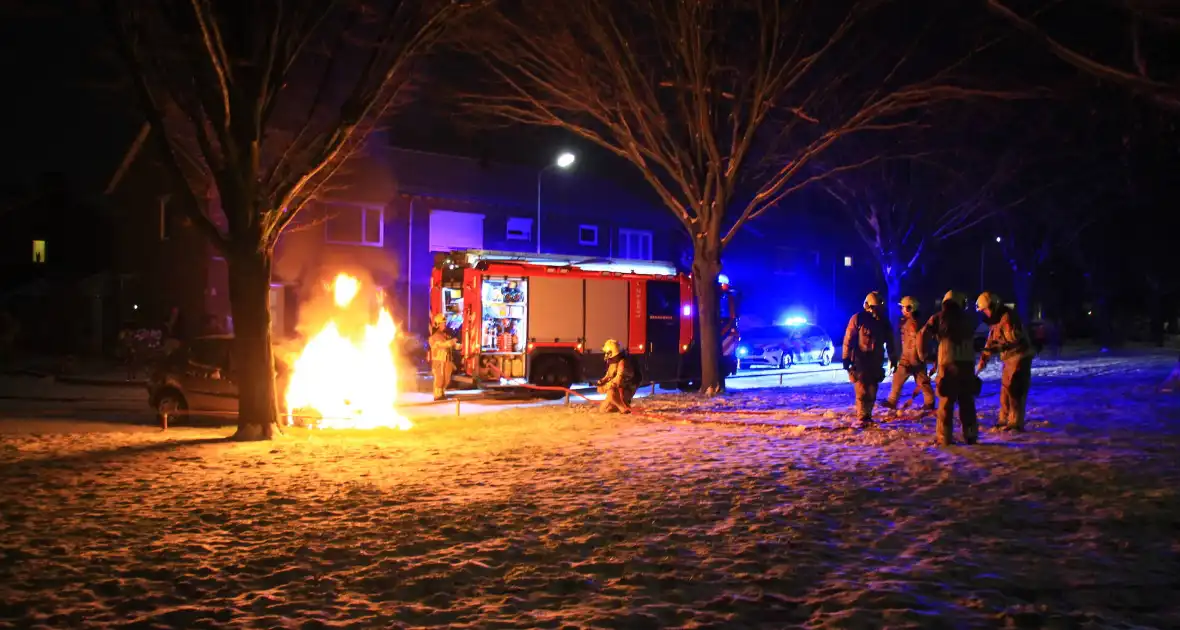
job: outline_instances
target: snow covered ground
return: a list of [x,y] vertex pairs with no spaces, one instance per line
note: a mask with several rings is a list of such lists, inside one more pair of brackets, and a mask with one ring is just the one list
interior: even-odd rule
[[[714,399],[672,394],[640,400],[637,416],[598,416],[586,405],[517,407],[465,417],[420,417],[411,432],[293,432],[271,443],[224,443],[225,429],[178,428],[164,433],[142,426],[25,418],[38,402],[0,402],[0,627],[456,627],[852,627],[1180,627],[1180,397],[1154,391],[1176,360],[1174,354],[1137,354],[1037,363],[1027,435],[985,433],[979,447],[932,448],[932,420],[912,411],[889,414],[879,430],[849,430],[851,391],[846,382],[741,391]],[[985,425],[995,422],[997,373],[988,373],[981,405]]]

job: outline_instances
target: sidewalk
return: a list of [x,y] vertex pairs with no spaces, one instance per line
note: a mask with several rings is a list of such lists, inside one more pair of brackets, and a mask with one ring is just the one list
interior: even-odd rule
[[128,379],[126,368],[110,360],[96,359],[78,359],[67,366],[61,358],[47,357],[26,357],[0,367],[0,375],[18,377],[48,378],[63,384],[143,388],[146,384],[146,375],[141,370],[135,379]]

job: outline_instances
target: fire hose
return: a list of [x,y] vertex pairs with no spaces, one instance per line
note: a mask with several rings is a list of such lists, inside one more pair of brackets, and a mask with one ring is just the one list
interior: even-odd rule
[[[638,417],[665,422],[675,420],[697,423],[722,424],[739,424],[743,425],[762,424],[769,426],[779,426],[768,423],[754,423],[742,421],[729,421],[716,418],[705,418],[695,419],[690,416],[714,416],[723,414],[737,416],[778,416],[784,414],[784,410],[762,409],[681,409],[675,410],[674,414],[655,411],[641,412],[632,410],[632,414]],[[159,423],[162,430],[167,430],[170,418],[191,416],[237,418],[238,411],[200,410],[177,408],[158,414]],[[569,406],[571,397],[576,396],[587,402],[597,402],[578,390],[561,386],[549,386],[530,384],[520,384],[519,388],[540,392],[553,392],[563,394]],[[455,407],[455,416],[460,416],[462,402],[479,402],[492,399],[488,397],[465,397],[448,400],[400,404],[400,408],[427,407],[437,407],[454,402]],[[324,420],[348,420],[352,418],[336,418],[313,414],[286,412],[281,414],[290,421],[297,419],[306,421],[313,426]],[[792,416],[797,418],[804,417],[822,418],[825,414],[792,412]],[[654,382],[644,385],[651,387],[653,395],[658,384]],[[915,389],[914,398],[919,393]]]
[[[695,424],[711,424],[749,426],[761,426],[781,428],[781,425],[765,422],[751,422],[736,420],[729,420],[714,418],[693,418],[692,415],[709,415],[724,414],[746,416],[770,416],[783,414],[782,410],[700,410],[694,409],[678,410],[675,415],[636,411],[632,408],[631,415],[637,417],[660,422],[677,421]],[[596,402],[584,394],[570,388],[558,386],[542,386],[527,384],[520,387],[532,390],[562,392],[566,394],[567,406],[570,395],[575,395],[589,402]],[[823,427],[812,427],[808,430],[839,430]],[[823,414],[814,414],[814,417],[823,418]],[[656,383],[650,383],[654,390]],[[799,413],[794,416],[799,417]]]

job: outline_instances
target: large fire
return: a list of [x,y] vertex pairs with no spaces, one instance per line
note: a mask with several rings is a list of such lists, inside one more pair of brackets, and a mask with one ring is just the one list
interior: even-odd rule
[[[374,324],[366,306],[353,303],[360,290],[360,281],[355,277],[342,273],[336,276],[332,288],[336,310],[317,334],[310,339],[294,361],[286,396],[287,408],[298,414],[313,410],[320,418],[318,425],[322,428],[350,428],[369,429],[383,427],[394,427],[405,430],[413,425],[396,410],[398,378],[393,346],[397,330],[389,311],[381,304]],[[357,323],[358,315],[364,319]]]

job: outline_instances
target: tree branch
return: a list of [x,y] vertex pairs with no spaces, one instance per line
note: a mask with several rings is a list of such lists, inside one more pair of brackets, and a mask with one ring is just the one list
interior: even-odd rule
[[[1173,111],[1180,111],[1180,86],[1159,81],[1148,77],[1145,73],[1137,74],[1118,69],[1081,54],[1052,38],[1035,24],[1013,11],[999,0],[987,0],[987,5],[993,12],[1002,17],[1021,31],[1037,39],[1052,54],[1066,63],[1086,73],[1098,78],[1121,86],[1144,95],[1163,107]],[[1145,71],[1145,63],[1138,67]]]

